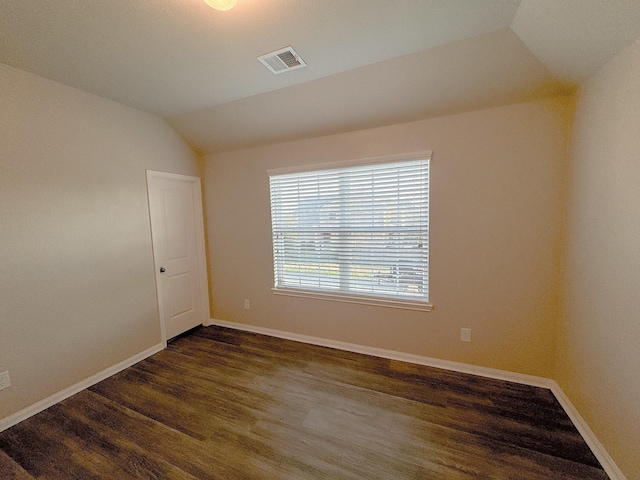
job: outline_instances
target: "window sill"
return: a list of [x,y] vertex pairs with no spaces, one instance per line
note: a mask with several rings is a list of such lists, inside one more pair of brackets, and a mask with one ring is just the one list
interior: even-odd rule
[[433,305],[427,302],[423,302],[412,300],[391,299],[387,298],[331,293],[289,288],[272,288],[273,294],[278,295],[291,296],[305,298],[309,298],[358,304],[402,309],[409,310],[429,312],[433,310]]

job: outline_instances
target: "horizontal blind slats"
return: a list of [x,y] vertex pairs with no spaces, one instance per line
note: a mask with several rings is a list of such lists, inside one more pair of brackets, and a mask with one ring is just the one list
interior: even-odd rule
[[398,298],[428,299],[428,197],[429,193],[428,160],[409,161],[270,176],[274,260],[275,287],[291,287],[364,294]]

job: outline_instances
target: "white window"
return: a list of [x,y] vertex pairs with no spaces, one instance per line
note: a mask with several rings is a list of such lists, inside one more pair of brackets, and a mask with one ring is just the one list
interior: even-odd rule
[[428,278],[429,173],[430,152],[415,155],[356,162],[306,171],[269,171],[274,261],[274,293],[316,297],[429,311]]

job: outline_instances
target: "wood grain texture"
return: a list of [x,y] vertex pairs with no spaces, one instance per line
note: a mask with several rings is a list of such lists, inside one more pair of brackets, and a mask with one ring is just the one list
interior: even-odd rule
[[607,475],[549,390],[290,341],[218,327],[204,327],[171,342],[168,348],[11,428],[0,434],[0,478],[16,479],[437,479],[607,479]]

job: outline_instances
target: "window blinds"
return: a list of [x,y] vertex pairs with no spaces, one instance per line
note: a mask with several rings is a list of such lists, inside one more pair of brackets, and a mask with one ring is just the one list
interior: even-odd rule
[[429,158],[416,160],[398,161],[305,172],[270,175],[271,204],[275,289],[287,288],[428,302]]

